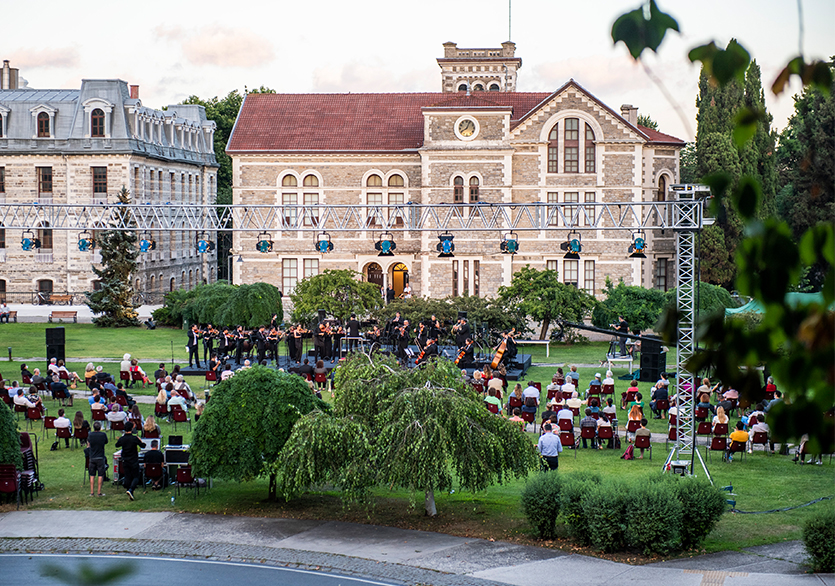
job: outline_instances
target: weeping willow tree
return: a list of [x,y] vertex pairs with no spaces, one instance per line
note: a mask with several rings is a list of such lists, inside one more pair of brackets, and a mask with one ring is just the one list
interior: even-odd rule
[[464,384],[455,365],[447,360],[432,361],[422,369],[402,370],[394,360],[355,354],[337,372],[333,415],[314,411],[299,420],[273,466],[277,474],[278,490],[286,499],[313,486],[328,484],[339,486],[346,500],[360,501],[369,499],[371,489],[377,486],[397,487],[424,494],[425,513],[430,516],[436,515],[435,492],[452,490],[455,479],[461,489],[478,492],[493,484],[523,477],[539,466],[539,457],[532,443],[514,424],[487,411],[480,396]]
[[283,315],[282,301],[280,292],[275,286],[265,283],[253,283],[255,284],[237,286],[231,294],[216,319],[217,323],[241,325],[249,328],[271,323],[269,322],[274,314]]

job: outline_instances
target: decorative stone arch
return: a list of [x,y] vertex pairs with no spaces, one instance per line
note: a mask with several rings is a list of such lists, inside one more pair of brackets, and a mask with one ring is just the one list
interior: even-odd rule
[[582,110],[576,110],[570,109],[557,112],[546,120],[540,130],[539,142],[547,143],[549,134],[554,125],[562,121],[567,118],[576,118],[589,124],[594,132],[596,142],[603,140],[604,136],[602,127],[595,117]]
[[366,282],[372,283],[382,288],[385,284],[385,271],[378,261],[369,261],[364,264],[361,271]]
[[55,138],[55,115],[57,114],[58,110],[46,104],[41,104],[29,109],[32,116],[31,122],[32,126],[32,138],[38,138],[38,116],[42,113],[46,113],[49,118],[49,138]]
[[[673,172],[668,169],[661,169],[656,173],[653,185],[653,201],[666,201],[666,194],[670,186],[675,182]],[[662,181],[664,184],[664,189],[662,194]]]
[[299,173],[299,187],[305,187],[304,184],[305,179],[309,176],[313,176],[317,178],[316,179],[318,184],[314,186],[317,190],[323,187],[324,183],[323,177],[320,172],[314,169],[308,169]]
[[394,259],[389,262],[385,270],[388,278],[388,282],[391,283],[394,289],[396,297],[400,297],[406,284],[409,283],[409,266],[401,259]]
[[104,138],[111,138],[111,130],[112,112],[114,105],[106,100],[98,97],[93,97],[82,103],[84,110],[84,134],[85,138],[90,138],[92,134],[92,115],[94,110],[99,109],[103,112],[105,117],[104,122]]
[[[383,177],[384,186],[388,188],[392,188],[399,189],[401,188],[405,190],[409,188],[409,178],[407,174],[403,171],[399,169],[393,169],[386,173]],[[390,180],[396,175],[400,176],[403,180],[403,186],[394,186],[390,185]]]

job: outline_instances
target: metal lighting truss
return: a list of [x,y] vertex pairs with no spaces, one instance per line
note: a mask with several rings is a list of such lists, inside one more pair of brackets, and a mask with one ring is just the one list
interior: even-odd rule
[[261,233],[275,230],[330,233],[367,231],[397,233],[408,231],[451,232],[460,231],[474,232],[497,231],[527,232],[548,230],[567,231],[600,229],[617,230],[672,230],[676,233],[678,331],[677,352],[677,386],[678,432],[675,446],[667,460],[669,465],[675,453],[687,459],[692,473],[693,458],[698,454],[694,444],[694,391],[696,387],[696,373],[688,372],[686,363],[697,350],[696,323],[698,270],[697,243],[699,231],[713,220],[704,216],[705,199],[710,195],[708,188],[700,185],[672,185],[670,201],[551,204],[547,203],[507,203],[367,205],[232,205],[224,206],[175,204],[0,204],[0,225],[7,230],[35,230],[48,224],[50,229],[73,231],[112,229],[143,232],[158,231],[216,232],[225,231]]

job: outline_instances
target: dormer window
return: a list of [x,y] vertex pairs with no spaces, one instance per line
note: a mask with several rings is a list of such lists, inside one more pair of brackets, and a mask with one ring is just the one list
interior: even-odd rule
[[50,138],[50,119],[49,115],[45,112],[40,112],[37,117],[37,138]]
[[500,88],[498,84],[496,83],[490,84],[489,91],[493,92],[497,92],[500,91]]
[[463,83],[458,86],[458,91],[461,92],[466,92],[468,88],[466,83]]
[[95,108],[91,114],[91,137],[105,137],[105,117],[104,112],[99,108]]

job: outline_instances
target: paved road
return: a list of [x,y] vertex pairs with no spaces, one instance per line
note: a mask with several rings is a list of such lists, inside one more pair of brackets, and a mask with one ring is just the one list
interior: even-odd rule
[[342,522],[201,515],[181,513],[147,513],[104,511],[17,511],[0,515],[0,553],[41,553],[112,554],[257,563],[345,575],[394,584],[430,584],[436,586],[484,586],[500,584],[540,586],[558,581],[577,586],[605,584],[638,584],[650,586],[749,586],[835,585],[835,575],[807,575],[802,564],[806,552],[798,541],[639,566],[633,566],[549,549],[425,532]]
[[[139,583],[159,583],[189,586],[244,584],[270,584],[278,586],[389,586],[389,583],[316,571],[279,567],[262,564],[208,560],[175,559],[158,557],[144,557],[121,555],[37,554],[0,554],[0,565],[3,569],[3,585],[46,585],[67,583],[56,577],[55,569],[78,576],[81,569],[92,570],[100,574],[115,569],[131,569],[130,573],[121,579],[110,583],[119,586],[134,586]],[[148,580],[152,575],[158,578]]]

